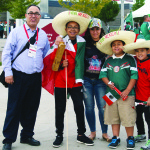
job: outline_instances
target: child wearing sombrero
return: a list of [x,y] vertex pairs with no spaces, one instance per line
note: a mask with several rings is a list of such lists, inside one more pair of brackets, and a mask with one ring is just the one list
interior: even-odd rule
[[[78,129],[77,130],[78,135],[77,136],[77,142],[86,144],[87,145],[93,145],[93,141],[87,137],[84,133],[86,132],[85,123],[84,111],[83,100],[83,92],[82,88],[84,69],[84,60],[85,44],[85,40],[79,35],[83,33],[87,28],[91,18],[89,15],[80,12],[74,11],[64,11],[55,17],[52,22],[52,26],[57,33],[63,36],[63,41],[66,45],[65,48],[58,71],[52,71],[52,63],[54,60],[58,45],[54,44],[47,55],[47,58],[44,59],[43,82],[43,87],[53,94],[54,89],[55,102],[55,120],[56,132],[57,136],[53,144],[54,147],[59,147],[63,141],[64,119],[64,115],[66,107],[66,83],[67,85],[67,92],[71,97],[73,101],[75,114],[76,114],[76,120]],[[45,77],[44,75],[46,71],[47,72]],[[67,82],[66,79],[66,74],[67,76]],[[65,73],[67,69],[67,74]],[[55,91],[54,88],[55,86]]]
[[[134,149],[135,145],[133,134],[135,122],[136,120],[135,101],[135,97],[134,86],[138,77],[137,69],[136,67],[136,63],[134,59],[131,55],[124,53],[123,49],[121,48],[126,44],[128,44],[134,42],[135,38],[135,33],[128,31],[116,31],[108,34],[102,37],[96,45],[99,50],[111,56],[105,61],[100,74],[99,78],[102,78],[103,82],[107,85],[106,93],[110,92],[116,99],[116,101],[111,105],[106,104],[104,116],[104,123],[112,126],[112,130],[113,134],[112,142],[107,146],[110,148],[115,148],[119,145],[121,141],[119,137],[120,127],[121,124],[125,127],[127,135],[127,149]],[[120,96],[114,89],[114,87],[118,88],[121,92]],[[123,99],[127,97],[128,95],[127,99],[123,101]]]
[[135,100],[137,103],[136,109],[137,117],[136,121],[137,131],[138,135],[135,138],[135,142],[139,142],[146,141],[145,129],[144,124],[143,118],[143,114],[144,112],[145,119],[148,126],[148,140],[146,144],[146,145],[141,147],[142,150],[150,150],[150,109],[144,105],[140,105],[141,103],[146,102],[147,102],[147,106],[150,106],[150,56],[148,55],[150,52],[149,47],[150,49],[150,40],[148,40],[146,41],[142,35],[139,35],[136,42],[134,43],[129,44],[125,46],[124,47],[124,51],[128,53],[136,55],[137,64],[138,72],[138,79],[137,81],[135,90],[136,94],[136,100]]

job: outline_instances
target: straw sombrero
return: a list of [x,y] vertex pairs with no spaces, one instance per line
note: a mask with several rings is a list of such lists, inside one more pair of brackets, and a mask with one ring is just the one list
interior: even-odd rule
[[144,36],[143,35],[139,35],[137,38],[136,42],[134,43],[129,44],[124,46],[123,49],[124,47],[124,52],[129,53],[135,55],[135,49],[144,48],[150,48],[150,40],[145,40]]
[[66,29],[66,24],[71,21],[77,22],[80,26],[80,30],[79,34],[80,36],[83,32],[84,33],[88,26],[91,19],[91,17],[87,14],[81,12],[73,11],[66,11],[62,12],[55,16],[55,17],[52,22],[52,26],[56,33],[60,34],[61,35],[65,36],[66,34],[65,27]]
[[115,32],[110,32],[110,33],[105,35],[96,43],[96,47],[102,52],[106,54],[111,55],[113,54],[111,46],[111,43],[116,40],[121,40],[125,42],[125,44],[129,44],[134,42],[136,34],[134,32],[128,31],[113,31]]

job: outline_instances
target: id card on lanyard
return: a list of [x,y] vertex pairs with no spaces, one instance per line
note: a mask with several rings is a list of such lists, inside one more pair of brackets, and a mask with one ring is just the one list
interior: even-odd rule
[[[37,47],[38,46],[35,46],[37,45],[38,37],[38,27],[37,29],[37,34],[36,38],[36,45],[31,45],[33,44],[30,44],[28,54],[29,57],[31,57],[35,58],[36,57]],[[28,33],[26,29],[25,24],[23,25],[24,27],[24,29],[26,33],[29,43],[30,43],[30,41]]]

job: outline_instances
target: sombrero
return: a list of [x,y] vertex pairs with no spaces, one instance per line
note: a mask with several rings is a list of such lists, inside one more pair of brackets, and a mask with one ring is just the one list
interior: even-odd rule
[[61,35],[65,36],[66,34],[65,27],[66,29],[66,24],[71,21],[77,22],[80,26],[80,30],[79,34],[80,36],[83,32],[84,33],[88,26],[91,19],[91,17],[87,14],[81,12],[73,11],[64,11],[62,12],[55,16],[55,17],[52,22],[52,26],[56,33],[60,34]]
[[136,55],[135,54],[135,49],[144,48],[150,48],[150,40],[145,40],[144,36],[143,35],[139,35],[137,38],[136,42],[134,43],[133,43],[126,45],[123,47],[124,51],[124,52],[128,53]]
[[134,32],[128,31],[113,31],[115,32],[111,32],[105,35],[96,43],[96,47],[102,52],[106,54],[111,55],[113,54],[111,46],[111,44],[113,41],[120,40],[125,42],[125,44],[129,44],[134,42],[136,34]]

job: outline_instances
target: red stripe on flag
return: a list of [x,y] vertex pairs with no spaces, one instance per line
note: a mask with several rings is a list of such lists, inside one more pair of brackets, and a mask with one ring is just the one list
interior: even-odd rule
[[104,99],[109,106],[113,104],[113,103],[105,94],[102,98]]

